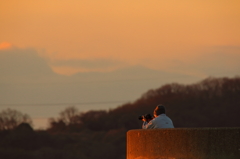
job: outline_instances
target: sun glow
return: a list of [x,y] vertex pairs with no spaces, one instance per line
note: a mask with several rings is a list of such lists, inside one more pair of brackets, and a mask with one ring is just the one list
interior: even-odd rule
[[7,42],[4,42],[0,43],[0,50],[7,49],[12,47],[12,44],[11,44]]

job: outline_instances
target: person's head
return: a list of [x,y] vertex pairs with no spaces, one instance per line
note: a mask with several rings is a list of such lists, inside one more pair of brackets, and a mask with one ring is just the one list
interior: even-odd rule
[[159,105],[155,108],[153,113],[155,117],[159,116],[161,114],[165,114],[165,107],[164,106],[160,104],[161,105]]

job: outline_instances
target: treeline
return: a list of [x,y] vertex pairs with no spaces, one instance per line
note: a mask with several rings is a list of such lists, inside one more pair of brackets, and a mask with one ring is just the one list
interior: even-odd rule
[[126,149],[126,132],[131,129],[140,129],[142,122],[138,120],[138,116],[147,113],[152,113],[157,104],[164,104],[167,110],[167,114],[173,121],[176,128],[185,127],[240,127],[239,115],[240,109],[240,77],[234,78],[208,78],[198,83],[187,85],[178,84],[178,83],[167,84],[155,90],[150,90],[144,94],[139,99],[132,103],[127,103],[115,109],[109,110],[94,110],[83,113],[78,111],[75,107],[68,107],[60,113],[58,118],[53,118],[49,120],[50,126],[46,131],[34,131],[29,124],[21,124],[14,129],[0,131],[0,158],[4,158],[43,159],[65,158],[72,159],[78,158],[85,159],[94,159],[98,158],[113,159],[125,159]]
[[110,159],[114,158],[125,159],[125,155],[124,152],[119,152],[121,148],[125,146],[124,144],[125,134],[123,131],[114,131],[114,130],[106,132],[95,132],[87,130],[81,132],[71,133],[63,133],[59,132],[55,133],[50,133],[47,131],[35,131],[31,128],[29,124],[21,124],[15,130],[10,130],[0,131],[0,158],[3,159],[86,159],[105,158]]

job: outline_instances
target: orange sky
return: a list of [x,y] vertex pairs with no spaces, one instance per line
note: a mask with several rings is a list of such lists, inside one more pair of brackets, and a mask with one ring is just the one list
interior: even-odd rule
[[[1,0],[0,10],[1,32],[0,42],[8,42],[16,46],[24,48],[30,47],[38,49],[40,54],[49,60],[49,63],[56,72],[63,74],[70,74],[80,71],[107,71],[133,65],[142,65],[149,68],[172,71],[170,68],[174,66],[173,59],[179,60],[185,63],[194,62],[200,54],[205,54],[200,50],[218,46],[240,46],[240,1],[236,0],[229,1],[225,0],[194,1],[188,0],[179,1],[171,0],[167,1],[157,0],[148,1],[142,0],[132,0],[134,1],[120,0],[113,1],[107,0],[98,1],[80,0],[71,0],[67,1],[63,0],[37,0],[33,1],[29,0],[11,0],[7,1]],[[80,67],[55,64],[60,60],[67,61],[65,60],[78,60],[93,61],[112,60],[117,62],[109,67],[98,68]]]

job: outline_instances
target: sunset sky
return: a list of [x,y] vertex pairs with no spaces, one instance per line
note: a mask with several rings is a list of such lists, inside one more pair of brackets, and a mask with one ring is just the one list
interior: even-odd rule
[[240,0],[210,0],[206,1],[198,0],[150,0],[56,0],[0,0],[0,111],[9,108],[15,109],[30,115],[34,121],[35,128],[45,128],[48,117],[57,117],[59,112],[69,106],[75,105],[80,111],[86,111],[94,109],[105,109],[114,108],[127,102],[132,102],[141,97],[141,95],[150,89],[155,89],[165,84],[175,82],[186,84],[197,82],[210,76],[215,77],[234,77],[240,74]]

